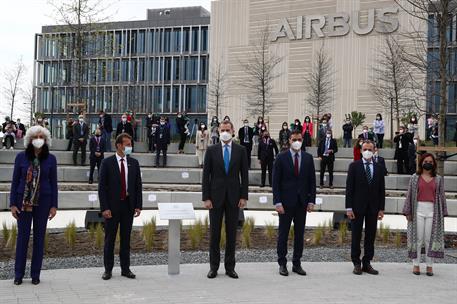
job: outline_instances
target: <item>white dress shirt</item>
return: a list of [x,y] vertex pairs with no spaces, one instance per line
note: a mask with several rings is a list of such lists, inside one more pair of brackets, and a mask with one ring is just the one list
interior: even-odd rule
[[116,153],[116,157],[119,169],[119,172],[121,172],[121,159],[124,159],[123,163],[124,163],[125,176],[126,186],[126,191],[128,194],[128,171],[127,156],[122,157],[120,156]]

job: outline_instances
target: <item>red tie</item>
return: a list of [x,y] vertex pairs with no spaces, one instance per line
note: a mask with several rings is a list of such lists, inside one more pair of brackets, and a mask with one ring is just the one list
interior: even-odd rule
[[299,165],[298,158],[299,156],[297,152],[295,155],[294,167],[295,175],[296,176],[298,177],[299,173]]
[[125,200],[126,198],[126,186],[125,173],[124,160],[122,157],[121,160],[121,194],[120,196],[121,200]]

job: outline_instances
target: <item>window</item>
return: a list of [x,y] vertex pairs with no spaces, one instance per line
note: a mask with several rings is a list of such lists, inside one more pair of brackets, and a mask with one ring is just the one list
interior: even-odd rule
[[164,51],[165,53],[169,53],[171,49],[171,29],[166,29],[164,33]]
[[200,57],[200,80],[205,82],[206,80],[207,82],[208,74],[208,62],[207,57]]
[[164,89],[164,99],[163,112],[166,113],[170,113],[171,95],[171,87],[169,86],[165,86]]
[[174,29],[173,32],[173,52],[177,53],[181,52],[181,29]]
[[121,72],[121,79],[123,82],[127,82],[129,79],[129,73],[128,64],[129,64],[127,59],[123,59],[122,61]]
[[176,113],[177,112],[179,111],[179,86],[173,86],[172,97],[172,112]]
[[140,60],[139,58],[138,69],[138,81],[140,82],[144,82],[145,80],[145,59],[141,58]]
[[154,87],[154,112],[157,112],[162,113],[162,87]]
[[122,54],[122,32],[116,32],[115,34],[114,41],[114,45],[115,55],[117,56],[121,56]]
[[132,30],[134,31],[131,31],[131,36],[130,40],[131,52],[132,55],[136,55],[137,53],[137,44],[138,32],[136,30]]
[[148,53],[154,53],[155,51],[154,47],[155,41],[155,33],[153,29],[151,29],[148,33],[149,39],[148,37],[148,42],[149,46]]
[[137,48],[137,53],[140,54],[140,55],[145,53],[145,32],[144,30],[140,30],[138,33]]
[[138,63],[137,59],[132,59],[130,62],[130,81],[133,82],[137,82],[138,67]]
[[170,57],[166,58],[165,57],[164,68],[164,81],[170,81],[171,79],[171,66],[172,58]]
[[198,52],[199,48],[199,28],[197,27],[193,27],[192,30],[192,51],[194,52]]
[[184,28],[183,33],[183,48],[185,52],[189,52],[190,48],[190,28]]
[[119,59],[115,59],[113,65],[113,80],[114,82],[118,82],[120,79],[120,61]]
[[207,52],[208,50],[208,27],[202,27],[201,30],[201,46],[200,51],[203,52]]
[[180,59],[179,57],[175,57],[174,59],[173,57],[173,80],[180,80]]

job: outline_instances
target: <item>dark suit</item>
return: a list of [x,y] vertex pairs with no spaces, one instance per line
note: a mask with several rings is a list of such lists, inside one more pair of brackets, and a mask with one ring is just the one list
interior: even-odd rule
[[[251,156],[253,143],[254,129],[248,126],[248,127],[243,126],[243,127],[239,129],[238,133],[238,137],[240,141],[240,145],[244,146],[246,150],[247,154],[248,163],[248,167],[251,168]],[[246,131],[247,128],[247,133]]]
[[133,135],[134,133],[133,128],[131,123],[127,122],[123,123],[124,122],[119,122],[116,129],[116,137],[122,133],[126,133],[130,135],[132,138],[133,140]]
[[268,168],[268,175],[269,185],[272,186],[272,172],[273,164],[275,157],[278,153],[278,148],[275,140],[270,138],[266,139],[264,138],[260,138],[258,148],[258,158],[261,164],[261,185],[265,187],[266,172]]
[[359,134],[358,139],[360,139],[374,141],[374,138],[373,133],[369,132],[365,133],[363,133]]
[[110,115],[105,113],[103,117],[99,118],[99,124],[102,128],[102,134],[105,140],[106,151],[111,153],[111,134],[113,130],[112,121],[112,119]]
[[374,156],[373,158],[374,162],[378,163],[383,169],[384,171],[384,176],[387,176],[388,175],[388,171],[386,166],[385,159],[383,157],[379,156]]
[[[320,165],[320,186],[324,186],[324,176],[326,168],[328,168],[329,174],[329,186],[333,186],[333,175],[334,167],[335,155],[338,151],[337,141],[332,138],[325,138],[319,142],[318,151],[318,157],[321,158]],[[333,153],[326,153],[326,147],[327,141],[329,139],[328,150],[333,150]]]
[[409,173],[409,162],[408,149],[410,144],[414,145],[412,133],[402,133],[404,134],[399,134],[394,137],[395,149],[395,158],[397,161],[397,173],[400,174]]
[[98,192],[101,211],[110,210],[113,218],[105,219],[105,231],[104,262],[105,270],[110,272],[114,264],[114,251],[115,243],[118,227],[120,228],[120,261],[122,272],[128,272],[130,265],[130,239],[135,209],[142,209],[142,185],[140,167],[137,160],[130,157],[126,157],[127,161],[127,196],[125,200],[121,200],[121,176],[116,154],[103,160],[100,171],[99,178]]
[[[90,140],[89,143],[90,155],[89,160],[90,158],[90,170],[89,181],[93,181],[93,175],[95,167],[96,165],[97,167],[98,172],[100,172],[100,169],[101,163],[104,158],[104,152],[106,152],[106,142],[105,140],[101,135],[97,141],[97,136],[93,136]],[[102,154],[100,156],[96,156],[95,153],[97,152]]]
[[85,165],[86,156],[86,152],[87,140],[89,136],[89,128],[86,122],[82,124],[78,122],[76,122],[73,126],[73,162],[75,166],[77,163],[77,154],[79,149],[81,149],[81,165]]
[[156,130],[155,134],[156,154],[156,167],[158,167],[159,166],[160,154],[162,151],[163,157],[163,167],[166,167],[167,161],[167,150],[171,140],[170,131],[169,127],[165,124],[166,125],[159,125]]
[[232,143],[228,173],[226,173],[224,164],[223,149],[224,143],[209,146],[205,156],[202,181],[202,201],[211,200],[213,207],[209,212],[210,222],[210,266],[212,270],[218,270],[220,262],[220,237],[222,225],[222,221],[225,214],[226,237],[225,260],[224,264],[227,272],[235,269],[235,253],[236,237],[239,211],[238,202],[242,199],[248,200],[248,174],[247,155],[244,147],[233,142]]
[[[348,171],[346,185],[346,192],[345,205],[347,209],[351,209],[356,217],[351,222],[352,231],[351,258],[354,265],[360,265],[361,262],[367,266],[373,258],[374,254],[374,244],[376,235],[378,211],[384,210],[385,204],[385,190],[384,169],[379,163],[373,162],[372,183],[368,182],[365,166],[362,159],[350,164]],[[365,220],[364,255],[360,261],[360,244],[363,226]]]
[[[33,220],[33,250],[31,268],[31,277],[39,280],[42,264],[46,230],[50,208],[58,208],[57,166],[57,162],[54,155],[50,154],[47,158],[41,161],[40,166],[40,193],[38,201],[38,207],[33,207],[33,212],[20,212],[18,222],[18,230],[16,250],[15,271],[15,278],[23,278],[25,273],[27,254],[32,222]],[[24,195],[27,172],[31,162],[23,151],[16,155],[10,192],[10,207],[15,206],[21,211]]]
[[279,153],[274,163],[273,176],[273,205],[282,204],[285,213],[279,215],[279,222],[277,247],[278,261],[279,265],[286,265],[287,248],[287,244],[290,227],[293,220],[294,224],[294,243],[293,264],[296,266],[300,265],[300,261],[303,252],[304,238],[304,231],[306,219],[306,208],[309,203],[315,204],[316,188],[315,171],[313,157],[307,152],[301,151],[301,158],[298,176],[295,175],[294,160],[290,149]]

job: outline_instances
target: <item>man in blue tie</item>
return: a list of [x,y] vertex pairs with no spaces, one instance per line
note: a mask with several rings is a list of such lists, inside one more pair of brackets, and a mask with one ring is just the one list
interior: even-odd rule
[[338,151],[337,141],[332,137],[332,131],[329,129],[327,129],[326,136],[325,140],[320,141],[317,153],[320,160],[320,188],[324,188],[324,176],[326,168],[328,168],[329,176],[329,187],[333,190],[333,173],[334,167],[335,155]]
[[234,130],[233,124],[229,121],[224,121],[219,125],[220,143],[209,147],[206,153],[204,162],[202,184],[202,199],[205,208],[209,209],[210,227],[210,270],[206,276],[211,279],[215,278],[220,264],[220,239],[221,235],[222,221],[225,215],[226,244],[224,264],[227,276],[237,279],[238,275],[235,271],[235,249],[239,209],[245,207],[248,199],[248,163],[246,149],[242,146],[237,144],[232,141]]

